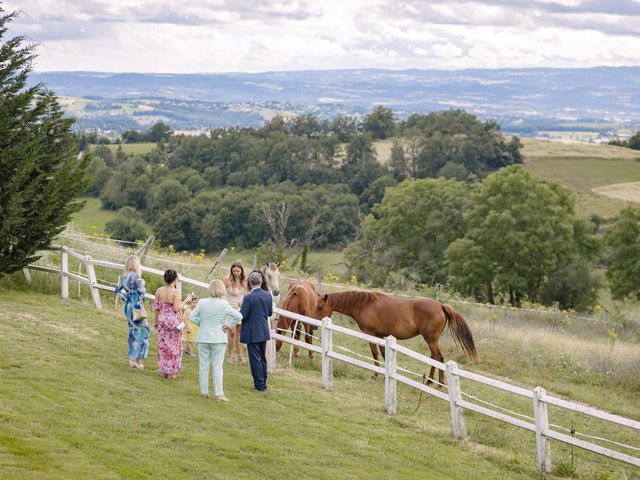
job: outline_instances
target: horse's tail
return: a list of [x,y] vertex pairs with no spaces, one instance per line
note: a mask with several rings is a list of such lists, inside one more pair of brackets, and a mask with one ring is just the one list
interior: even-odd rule
[[461,314],[448,305],[442,303],[442,307],[450,330],[455,342],[456,342],[469,357],[472,361],[477,361],[478,357],[473,337],[468,325]]

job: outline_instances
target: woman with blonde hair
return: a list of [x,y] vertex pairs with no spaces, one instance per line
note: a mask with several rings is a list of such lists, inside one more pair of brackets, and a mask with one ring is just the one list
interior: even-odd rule
[[225,351],[227,346],[227,331],[235,327],[242,319],[242,314],[231,306],[224,298],[226,291],[224,284],[221,280],[215,279],[209,285],[209,297],[200,299],[190,316],[190,320],[199,327],[197,339],[199,354],[199,376],[200,392],[203,397],[209,397],[209,386],[208,381],[210,364],[213,368],[213,382],[216,399],[220,401],[228,401],[223,390],[223,367]]
[[132,255],[126,258],[123,274],[119,277],[115,291],[115,293],[124,303],[124,314],[127,319],[129,331],[128,340],[128,352],[129,366],[133,368],[144,369],[142,361],[147,357],[149,338],[149,324],[147,318],[136,319],[134,316],[134,309],[139,310],[143,308],[143,298],[146,293],[144,285],[144,281],[141,276],[141,267],[139,257]]
[[[245,274],[241,262],[237,261],[231,265],[229,276],[225,277],[223,281],[227,292],[225,298],[233,308],[239,311],[244,297],[247,292],[245,281]],[[243,362],[243,347],[240,341],[240,333],[241,325],[239,324],[228,331],[228,340],[227,359],[230,364],[234,360],[239,362]],[[234,358],[233,351],[235,347],[236,354]]]

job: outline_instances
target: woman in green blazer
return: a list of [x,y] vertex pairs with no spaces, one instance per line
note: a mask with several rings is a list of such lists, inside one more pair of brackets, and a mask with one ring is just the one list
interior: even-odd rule
[[203,397],[209,397],[209,386],[208,382],[209,366],[212,365],[213,371],[213,382],[216,399],[220,401],[228,401],[223,391],[223,366],[225,353],[227,346],[227,331],[232,328],[242,320],[242,314],[231,306],[227,301],[222,298],[227,292],[222,281],[215,279],[209,285],[209,297],[200,300],[190,315],[190,320],[200,328],[196,339],[199,351],[199,375],[200,391]]

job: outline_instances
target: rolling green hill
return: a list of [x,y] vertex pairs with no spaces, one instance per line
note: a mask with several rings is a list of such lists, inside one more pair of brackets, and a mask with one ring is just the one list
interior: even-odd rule
[[119,314],[109,309],[98,312],[89,303],[66,302],[44,295],[4,291],[0,293],[3,306],[0,318],[4,333],[0,338],[0,424],[0,471],[3,479],[225,478],[381,478],[530,478],[529,464],[522,465],[516,458],[472,442],[463,446],[450,439],[446,408],[434,414],[428,401],[420,415],[388,416],[382,412],[382,384],[347,378],[339,380],[335,393],[322,392],[318,375],[295,371],[281,371],[270,378],[270,391],[264,395],[253,392],[248,365],[225,366],[225,391],[232,401],[226,405],[198,396],[197,359],[185,358],[185,368],[177,381],[165,381],[153,371],[155,348],[144,372],[130,369],[126,362],[126,325]]
[[[197,359],[186,357],[177,382],[162,380],[153,370],[155,362],[154,331],[146,371],[131,370],[126,363],[126,325],[119,311],[113,310],[109,295],[103,299],[105,308],[98,312],[86,299],[62,301],[56,296],[25,290],[42,287],[45,274],[34,275],[34,287],[26,287],[17,274],[0,283],[0,324],[4,331],[0,337],[0,472],[3,479],[144,478],[255,478],[257,470],[261,478],[484,479],[538,478],[533,434],[466,411],[468,439],[456,443],[450,433],[448,404],[399,384],[398,389],[398,415],[390,416],[383,411],[384,382],[367,380],[367,372],[336,362],[334,390],[326,393],[320,386],[319,359],[298,358],[295,369],[285,369],[287,349],[280,353],[278,371],[270,377],[270,391],[264,396],[253,392],[248,365],[225,365],[225,392],[232,402],[223,404],[198,396]],[[506,312],[504,317],[490,317],[478,308],[464,311],[476,338],[482,363],[467,368],[525,386],[542,383],[551,392],[633,418],[639,418],[638,383],[632,372],[639,353],[637,345],[621,341],[608,347],[598,329],[579,328],[580,337],[557,325],[553,330],[535,320]],[[599,456],[576,450],[574,461],[570,448],[553,442],[554,473],[544,478],[624,479],[637,478],[637,470]],[[551,421],[568,426],[574,420],[577,429],[635,445],[633,434],[577,416],[570,417],[552,409]],[[463,381],[463,391],[530,415],[531,402]],[[443,348],[446,357],[467,364],[447,334]],[[333,341],[366,354],[367,344],[355,345],[342,337]],[[426,346],[417,338],[405,344],[424,353]],[[51,288],[55,291],[56,278],[49,276]],[[401,362],[406,367],[415,371],[417,365]]]

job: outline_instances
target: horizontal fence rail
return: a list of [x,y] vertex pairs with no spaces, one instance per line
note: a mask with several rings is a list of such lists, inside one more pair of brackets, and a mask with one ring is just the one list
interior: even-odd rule
[[[640,431],[640,422],[548,395],[541,386],[531,390],[459,368],[455,362],[450,361],[445,364],[396,343],[396,339],[390,336],[383,339],[335,324],[330,317],[319,320],[274,307],[274,313],[319,328],[321,345],[312,345],[279,332],[272,325],[271,334],[272,339],[267,347],[269,369],[273,370],[275,363],[275,339],[322,355],[322,388],[331,389],[333,384],[333,359],[385,376],[385,410],[391,414],[396,413],[396,381],[450,403],[452,432],[455,438],[462,438],[466,436],[463,411],[466,409],[535,433],[539,469],[546,473],[551,470],[551,439],[571,445],[640,467],[640,457],[609,448],[553,430],[563,428],[549,423],[547,406],[551,405],[560,408]],[[49,249],[60,253],[60,268],[38,265],[30,265],[22,271],[30,282],[29,270],[59,274],[61,279],[61,295],[65,300],[69,295],[69,279],[88,285],[96,308],[102,308],[99,290],[114,292],[115,287],[98,283],[94,267],[107,268],[122,271],[125,265],[108,261],[92,259],[90,255],[82,255],[66,247],[55,246]],[[533,416],[519,414],[476,398],[461,391],[459,382],[461,378],[514,394],[532,400]],[[445,371],[447,379],[446,393],[409,377],[400,372],[416,374],[397,365],[397,354],[402,354],[425,365]],[[375,365],[334,350],[339,349],[358,356],[364,356],[334,344],[334,333],[350,337],[383,347],[386,351],[386,360]],[[84,263],[87,277],[69,271],[68,262],[69,256]],[[178,287],[184,284],[207,289],[208,283],[178,275]],[[585,434],[579,434],[584,437],[607,442],[640,453],[640,448]],[[164,271],[142,265],[142,271],[163,277]],[[462,399],[463,395],[479,403]],[[146,294],[145,298],[154,299],[154,295]]]

